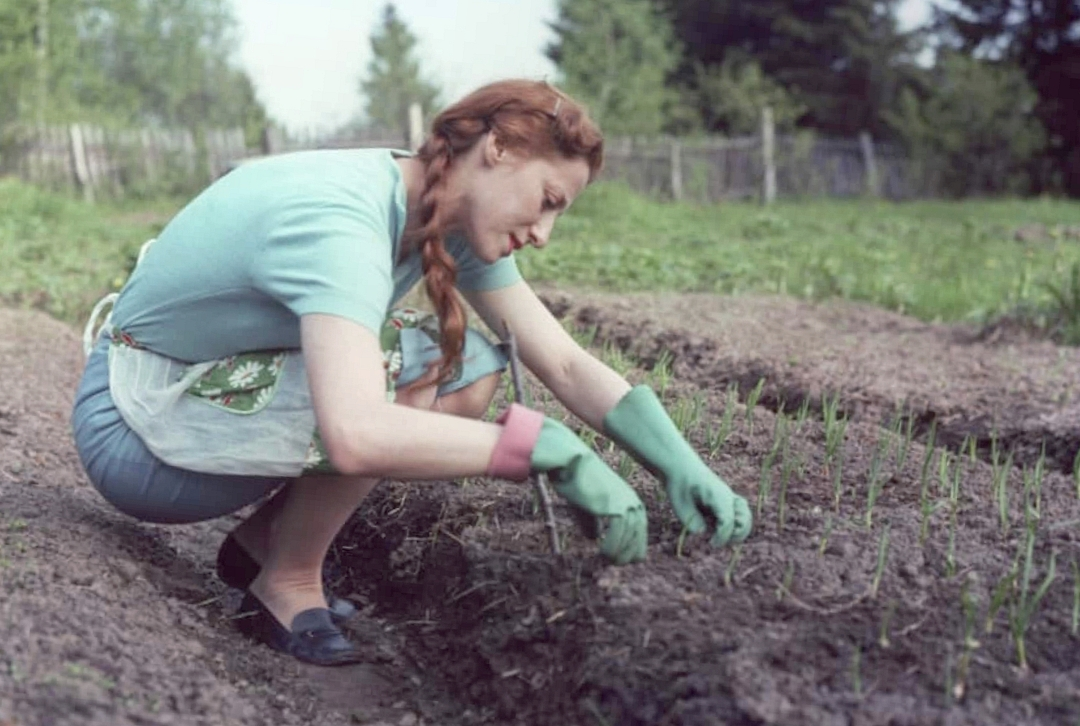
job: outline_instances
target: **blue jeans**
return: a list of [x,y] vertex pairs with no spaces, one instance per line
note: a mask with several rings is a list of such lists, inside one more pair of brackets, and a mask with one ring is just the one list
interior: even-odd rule
[[[170,466],[150,452],[136,433],[129,428],[114,404],[109,390],[108,339],[102,338],[91,353],[77,392],[72,418],[75,443],[81,461],[93,486],[117,509],[140,520],[157,523],[187,523],[208,520],[228,514],[263,499],[285,483],[281,478],[200,473]],[[507,361],[504,352],[475,330],[467,329],[462,372],[459,380],[439,386],[438,395],[446,395],[469,385],[490,374],[504,369]],[[418,330],[406,330],[402,340],[403,368],[397,385],[405,386],[422,376],[427,365],[439,359],[439,349]]]

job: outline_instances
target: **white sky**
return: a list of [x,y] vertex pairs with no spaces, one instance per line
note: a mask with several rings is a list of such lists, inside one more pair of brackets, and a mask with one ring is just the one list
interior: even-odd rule
[[[369,37],[378,24],[386,0],[232,0],[241,31],[240,64],[247,70],[271,116],[295,131],[329,130],[360,114],[363,102],[358,89],[370,57]],[[554,36],[547,25],[556,17],[557,0],[394,0],[398,14],[418,39],[418,53],[424,73],[443,90],[444,100],[450,101],[491,80],[512,76],[555,79],[555,68],[542,51]],[[905,0],[900,15],[905,27],[916,24],[928,15],[929,0]]]

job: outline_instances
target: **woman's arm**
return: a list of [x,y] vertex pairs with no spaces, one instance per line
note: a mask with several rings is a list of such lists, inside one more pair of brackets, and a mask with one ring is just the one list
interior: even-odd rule
[[301,316],[301,344],[319,432],[332,465],[343,474],[410,479],[450,478],[485,474],[501,430],[499,425],[394,404],[387,401],[382,351],[376,333],[355,322],[334,315],[313,314]]
[[745,499],[735,494],[708,466],[680,432],[653,391],[646,386],[631,388],[623,378],[582,349],[564,330],[525,283],[521,282],[508,288],[469,295],[470,302],[492,328],[500,331],[504,318],[518,338],[523,360],[566,406],[596,430],[612,439],[664,482],[677,516],[692,533],[712,529],[711,542],[717,546],[746,539],[752,527],[752,515]]
[[604,417],[630,389],[627,381],[580,346],[568,333],[523,280],[511,286],[490,291],[464,293],[467,299],[492,330],[502,332],[504,320],[515,334],[522,361],[567,408],[597,431],[601,431]]

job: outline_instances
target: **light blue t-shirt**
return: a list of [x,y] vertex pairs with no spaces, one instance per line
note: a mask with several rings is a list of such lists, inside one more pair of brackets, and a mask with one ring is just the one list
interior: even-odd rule
[[[168,223],[122,290],[114,308],[112,324],[149,349],[185,362],[207,361],[246,351],[300,347],[299,316],[325,312],[353,320],[378,333],[391,304],[404,295],[421,277],[421,259],[415,252],[397,263],[406,219],[406,191],[393,150],[383,149],[305,151],[246,163],[208,187]],[[463,290],[486,290],[509,286],[521,278],[512,256],[488,265],[474,256],[464,237],[447,238],[446,249],[458,263],[457,287]]]

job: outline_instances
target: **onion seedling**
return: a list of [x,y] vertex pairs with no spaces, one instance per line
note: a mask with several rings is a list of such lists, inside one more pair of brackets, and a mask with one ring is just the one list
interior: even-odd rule
[[734,546],[731,551],[731,555],[728,563],[725,569],[723,577],[724,586],[729,589],[732,587],[734,572],[741,555],[742,547],[741,543]]
[[887,524],[882,533],[879,543],[877,562],[876,570],[871,583],[870,590],[870,598],[876,598],[884,572],[887,560],[889,547],[889,527]]
[[1075,559],[1071,563],[1074,581],[1073,584],[1073,603],[1071,617],[1071,633],[1074,638],[1080,633],[1080,570]]
[[762,377],[748,395],[746,403],[746,410],[745,415],[750,434],[752,437],[753,429],[753,414],[759,400],[763,392],[766,382],[764,377]]
[[771,488],[772,468],[777,455],[787,438],[787,418],[781,413],[776,416],[774,428],[774,438],[773,445],[763,461],[759,483],[757,503],[757,516],[760,517]]
[[892,443],[890,434],[885,434],[878,442],[875,449],[875,453],[870,463],[868,477],[869,481],[867,497],[867,507],[864,520],[867,529],[871,528],[873,509],[879,497],[885,482],[883,470]]
[[728,386],[725,403],[720,425],[713,435],[709,436],[709,445],[710,455],[715,456],[726,441],[730,434],[736,407],[738,400],[738,388],[737,384],[733,383]]
[[1056,577],[1056,569],[1055,565],[1056,553],[1052,551],[1045,578],[1034,592],[1030,592],[1030,583],[1033,567],[1033,555],[1035,536],[1035,528],[1033,522],[1029,527],[1025,540],[1024,561],[1020,579],[1020,586],[1011,602],[1010,611],[1010,628],[1016,649],[1019,668],[1026,671],[1028,667],[1026,647],[1026,633],[1035,611]]

